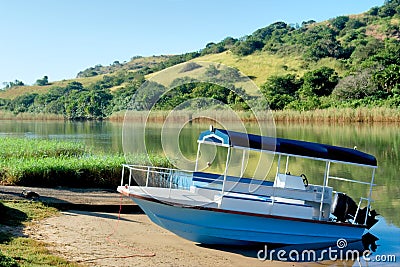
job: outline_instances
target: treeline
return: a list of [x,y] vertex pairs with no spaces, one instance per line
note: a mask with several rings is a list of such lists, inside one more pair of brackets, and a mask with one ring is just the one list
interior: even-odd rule
[[[40,94],[34,93],[21,95],[11,100],[7,99],[0,99],[0,109],[11,111],[16,114],[23,112],[42,113],[61,114],[67,119],[73,120],[94,119],[103,119],[107,117],[114,111],[118,111],[126,108],[134,92],[144,80],[144,76],[129,72],[121,72],[116,75],[109,76],[105,75],[101,80],[85,88],[81,83],[75,81],[70,83],[64,87],[54,86],[45,94]],[[109,89],[113,87],[124,84],[123,88],[113,93]]]
[[203,55],[199,52],[189,52],[184,54],[178,55],[173,55],[165,56],[165,55],[149,57],[154,60],[143,60],[144,62],[133,64],[136,60],[143,58],[139,56],[133,57],[129,63],[121,63],[116,61],[109,66],[96,65],[96,66],[88,68],[82,71],[77,74],[77,78],[87,77],[91,77],[103,74],[117,73],[121,71],[134,71],[141,75],[145,75],[156,72],[175,65],[182,63]]
[[[227,105],[236,110],[245,110],[249,109],[246,101],[251,100],[251,98],[241,87],[237,86],[238,82],[249,79],[241,75],[237,69],[231,68],[224,68],[220,69],[213,65],[206,67],[204,81],[199,81],[193,78],[187,76],[174,79],[167,88],[160,84],[151,81],[144,84],[140,91],[136,93],[129,109],[138,110],[148,110],[152,109],[159,110],[170,110],[177,109],[181,110],[188,109],[198,109],[221,108],[221,106]],[[183,72],[190,71],[202,67],[195,63],[187,63],[184,67]]]
[[349,71],[347,77],[339,78],[334,69],[327,67],[322,67],[312,71],[306,72],[303,76],[299,78],[294,75],[290,74],[269,77],[266,83],[261,86],[261,90],[273,110],[291,109],[296,110],[311,110],[319,108],[340,107],[377,107],[382,106],[392,108],[400,107],[400,42],[388,39],[383,43],[383,47],[374,54],[365,59],[359,67]]
[[[189,78],[179,78],[170,85],[175,89],[162,96],[165,89],[161,84],[147,83],[148,90],[143,90],[132,99],[136,91],[145,81],[145,75],[156,72],[203,55],[231,50],[238,58],[259,52],[277,54],[283,56],[303,56],[305,70],[312,64],[317,67],[304,73],[301,77],[283,71],[281,75],[269,77],[261,87],[261,91],[272,110],[290,109],[299,111],[337,107],[373,107],[380,106],[392,108],[400,108],[400,0],[386,0],[383,6],[372,8],[364,14],[353,16],[340,16],[319,24],[312,20],[304,22],[300,25],[292,25],[282,22],[277,22],[256,31],[252,34],[239,39],[228,37],[218,43],[210,43],[202,50],[179,55],[152,57],[152,62],[140,61],[140,57],[135,58],[135,64],[114,62],[110,67],[96,66],[79,73],[80,78],[104,74],[100,80],[85,87],[80,82],[72,82],[65,86],[53,86],[47,93],[41,94],[32,93],[19,96],[13,99],[0,99],[0,109],[12,111],[16,114],[22,112],[62,114],[66,119],[103,119],[115,112],[129,108],[138,109],[147,109],[151,99],[160,99],[153,108],[161,110],[169,110],[186,103],[182,108],[203,108],[206,104],[200,98],[212,98],[237,110],[248,110],[247,101],[256,101],[265,106],[268,104],[247,95],[241,88],[227,88],[223,86],[225,81],[235,79],[240,76],[237,70],[225,70],[221,72],[217,68],[208,67],[206,75],[220,78],[220,84],[198,82]],[[333,69],[324,65],[320,59],[332,59],[340,65],[342,77]],[[45,76],[36,83],[41,86],[48,84],[48,78]],[[19,80],[5,85],[9,87],[24,85]],[[188,68],[195,67],[196,63],[187,63]],[[104,75],[107,71],[112,73]]]
[[[305,60],[311,60],[315,61],[325,57],[348,60],[346,63],[357,63],[365,59],[377,50],[383,47],[382,39],[393,38],[399,40],[400,36],[398,21],[392,21],[393,18],[400,15],[400,0],[386,0],[384,6],[371,8],[367,13],[356,16],[340,16],[325,22],[317,23],[313,20],[302,22],[301,26],[297,24],[295,25],[282,22],[277,22],[263,28],[257,30],[252,34],[237,40],[231,48],[231,51],[237,55],[244,56],[251,54],[257,51],[264,51],[272,53],[285,54],[302,54]],[[224,46],[225,40],[215,45],[215,47],[219,47]]]
[[[199,82],[187,77],[174,79],[170,86],[171,90],[158,83],[145,81],[144,76],[139,73],[129,72],[120,72],[116,75],[105,76],[99,81],[87,87],[76,81],[70,83],[64,87],[55,86],[50,89],[48,93],[42,94],[33,93],[19,96],[12,100],[0,99],[0,109],[12,111],[16,114],[23,112],[59,114],[70,120],[92,120],[105,119],[115,112],[128,109],[141,110],[155,109],[160,110],[171,110],[184,103],[189,102],[180,109],[210,108],[210,103],[203,99],[215,99],[214,107],[226,104],[237,110],[244,110],[249,108],[244,101],[250,99],[243,89],[229,85],[223,86],[229,82],[239,81],[242,77],[237,69],[229,69],[219,70],[213,66],[206,70],[206,75],[212,76],[213,81],[218,81],[221,85],[213,83]],[[186,68],[191,68],[198,64],[188,63]],[[117,86],[121,86],[118,90],[112,91],[110,89]],[[136,93],[142,85],[143,89]]]

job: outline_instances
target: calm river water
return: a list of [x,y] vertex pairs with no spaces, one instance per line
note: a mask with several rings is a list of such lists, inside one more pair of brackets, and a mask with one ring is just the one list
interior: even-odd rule
[[[375,201],[372,205],[381,215],[378,223],[370,231],[379,238],[377,251],[374,255],[396,255],[397,263],[369,262],[367,266],[400,266],[400,164],[400,125],[392,124],[334,124],[312,123],[277,123],[276,128],[276,137],[296,139],[348,147],[357,146],[358,150],[373,154],[378,160],[378,168],[375,181],[377,185],[374,189],[373,197]],[[123,152],[122,141],[122,123],[104,122],[73,122],[53,121],[49,122],[35,121],[12,121],[5,120],[0,122],[0,137],[11,136],[20,136],[30,138],[44,138],[74,140],[82,142],[104,152]],[[208,128],[207,124],[186,125],[180,132],[179,144],[182,151],[189,159],[195,156],[197,146],[196,142],[198,134]],[[155,124],[149,126],[146,132],[146,138],[148,150],[154,152],[161,152],[160,133],[161,125]],[[292,173],[303,173],[305,168],[309,180],[321,181],[321,172],[314,167],[300,162],[293,162]],[[366,180],[370,177],[370,173],[362,170],[355,170],[355,176],[365,176]],[[357,194],[366,190],[352,185],[342,191],[353,190]],[[337,173],[349,174],[350,170],[338,168]],[[252,131],[253,125],[245,126]]]

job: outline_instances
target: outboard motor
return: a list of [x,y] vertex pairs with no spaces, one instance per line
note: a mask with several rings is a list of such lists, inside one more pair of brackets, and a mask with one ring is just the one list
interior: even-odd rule
[[332,214],[336,217],[338,222],[344,222],[348,219],[353,218],[357,210],[357,206],[355,202],[350,197],[343,193],[336,193],[334,199],[332,206]]
[[[369,229],[378,222],[378,219],[375,218],[375,216],[380,215],[374,210],[370,210],[368,213],[366,224],[368,230]],[[365,208],[360,209],[355,220],[357,224],[364,224],[365,220],[366,212],[367,207],[363,207]]]
[[378,220],[374,217],[378,215],[375,210],[371,210],[366,214],[367,208],[365,207],[359,210],[356,218],[354,218],[358,207],[354,201],[350,197],[343,193],[336,193],[334,199],[332,206],[332,214],[336,217],[338,222],[345,222],[349,219],[354,219],[356,223],[360,224],[364,224],[366,215],[367,216],[367,221],[366,223],[367,229],[370,229],[373,225],[377,223]]

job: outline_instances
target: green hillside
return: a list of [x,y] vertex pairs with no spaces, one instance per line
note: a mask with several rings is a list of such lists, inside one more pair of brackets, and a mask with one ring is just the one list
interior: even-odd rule
[[[299,55],[291,55],[283,56],[261,51],[254,52],[253,54],[245,56],[239,56],[234,54],[230,51],[226,51],[218,54],[210,54],[193,59],[194,62],[199,61],[206,61],[222,63],[222,64],[239,69],[242,73],[249,77],[259,86],[263,85],[269,77],[284,74],[291,74],[302,77],[307,70],[316,69],[321,66],[327,66],[333,68],[342,76],[345,72],[343,68],[342,63],[333,58],[324,58],[315,62],[308,62]],[[254,92],[247,92],[251,94]]]
[[[318,23],[311,20],[294,25],[283,22],[276,22],[238,39],[228,37],[217,43],[208,43],[202,50],[179,55],[144,57],[134,57],[131,61],[121,63],[116,61],[108,66],[96,65],[78,73],[77,78],[42,85],[22,86],[17,83],[9,83],[6,88],[0,91],[0,109],[15,113],[26,112],[40,112],[61,114],[68,119],[102,119],[129,106],[132,96],[144,81],[166,68],[184,62],[210,61],[224,64],[237,69],[252,79],[260,88],[272,109],[307,110],[330,108],[383,107],[398,109],[400,104],[400,0],[388,0],[380,7],[374,7],[362,14],[338,17]],[[223,88],[209,85],[200,84],[191,86],[178,86],[155,107],[159,109],[170,109],[188,99],[198,96],[212,97],[222,101],[235,109],[247,109],[246,105],[234,96],[227,97]],[[259,96],[253,91],[247,91],[247,100],[256,101]],[[166,83],[179,82],[166,76]],[[139,100],[145,103],[152,93]],[[186,79],[183,73],[179,79]]]

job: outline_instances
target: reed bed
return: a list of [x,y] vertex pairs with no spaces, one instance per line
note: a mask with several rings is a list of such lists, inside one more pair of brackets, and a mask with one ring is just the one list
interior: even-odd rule
[[75,142],[69,142],[56,140],[34,139],[20,138],[6,137],[0,139],[0,158],[34,158],[57,157],[76,157],[81,156],[89,152],[89,149],[81,143]]
[[172,122],[203,121],[214,120],[218,121],[231,122],[239,120],[243,122],[270,121],[272,117],[275,121],[282,122],[365,122],[369,123],[374,122],[386,122],[395,123],[400,122],[400,109],[381,107],[369,108],[361,107],[356,109],[350,108],[336,108],[320,109],[307,111],[285,110],[278,110],[270,112],[259,112],[257,117],[250,111],[236,111],[232,113],[225,110],[208,110],[195,112],[190,110],[186,111],[158,111],[130,111],[126,117],[124,112],[113,113],[108,120],[119,122],[126,120],[136,122],[156,122],[163,123],[167,119]]
[[296,111],[290,110],[274,111],[273,114],[275,121],[300,122],[360,122],[367,123],[382,122],[386,122],[395,123],[400,122],[400,109],[394,109],[382,107],[370,108],[365,108],[361,107],[356,109],[348,108],[337,108],[321,109],[309,111]]
[[8,111],[0,110],[0,120],[42,120],[46,121],[59,120],[65,120],[64,116],[60,114],[46,113],[38,113],[24,112],[16,114],[12,112]]
[[88,157],[58,157],[13,159],[3,162],[3,182],[6,184],[12,184],[28,186],[34,186],[53,187],[57,186],[80,187],[115,187],[120,179],[121,171],[121,165],[125,162],[122,156],[92,156]]
[[[289,110],[276,110],[271,112],[275,121],[306,122],[396,122],[400,122],[400,109],[381,107],[368,108],[366,107],[358,108],[330,108],[305,111]],[[193,111],[189,110],[177,111],[169,111],[157,110],[150,112],[150,117],[148,111],[130,111],[128,116],[125,118],[125,111],[119,111],[110,115],[107,119],[116,122],[122,122],[126,119],[130,121],[139,122],[153,122],[162,123],[168,119],[173,122],[202,121],[215,120],[229,122],[237,121],[239,119],[244,122],[266,121],[271,119],[271,113],[267,112],[259,112],[257,119],[251,111],[235,111],[232,113],[225,110],[213,110]],[[6,111],[0,111],[0,120],[65,120],[64,116],[58,114],[42,113],[22,113],[16,114]],[[197,114],[201,114],[202,118],[198,118]]]
[[[46,140],[15,138],[0,138],[0,183],[7,185],[38,186],[45,187],[65,186],[83,188],[91,187],[112,188],[120,184],[122,166],[127,160],[122,154],[111,154],[93,153],[90,148],[86,147],[82,144],[73,142]],[[170,165],[167,159],[161,156],[155,155],[148,157],[141,155],[132,155],[128,157],[129,163],[136,164],[151,164],[158,166],[169,167]]]

